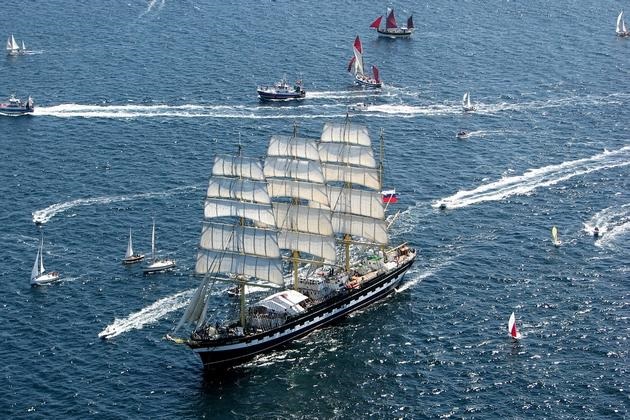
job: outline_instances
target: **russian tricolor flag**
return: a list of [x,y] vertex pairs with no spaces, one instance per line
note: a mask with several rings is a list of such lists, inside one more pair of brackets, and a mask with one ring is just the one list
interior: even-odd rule
[[391,189],[393,190],[386,190],[382,191],[383,203],[390,204],[396,203],[398,200],[398,194],[397,194],[395,189]]

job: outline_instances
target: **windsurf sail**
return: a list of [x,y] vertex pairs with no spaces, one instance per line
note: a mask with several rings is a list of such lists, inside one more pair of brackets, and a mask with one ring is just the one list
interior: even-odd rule
[[556,226],[554,226],[556,225],[552,226],[551,231],[552,240],[554,244],[556,246],[560,244],[560,242],[558,238],[558,230]]
[[521,335],[517,330],[515,319],[515,315],[513,311],[508,322],[508,331],[511,337],[515,339],[520,339]]

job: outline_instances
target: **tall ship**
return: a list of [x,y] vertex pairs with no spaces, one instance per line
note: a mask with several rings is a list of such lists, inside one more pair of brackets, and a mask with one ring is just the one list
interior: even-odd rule
[[[199,355],[206,369],[221,369],[240,364],[258,355],[275,349],[383,298],[395,290],[416,258],[416,251],[403,243],[392,247],[389,241],[381,192],[382,164],[376,163],[367,127],[346,121],[342,123],[326,123],[319,139],[298,136],[296,127],[290,136],[272,135],[264,160],[243,156],[240,151],[235,156],[215,156],[204,205],[204,217],[195,269],[201,281],[178,325],[167,338],[186,345]],[[225,285],[238,287],[238,301],[224,293]],[[190,335],[177,335],[184,330],[191,331]]]

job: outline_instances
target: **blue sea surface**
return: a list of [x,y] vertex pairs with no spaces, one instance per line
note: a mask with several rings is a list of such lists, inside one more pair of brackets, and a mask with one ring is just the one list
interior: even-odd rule
[[[0,18],[0,33],[25,41],[30,54],[0,58],[1,97],[33,95],[37,108],[31,117],[0,117],[0,237],[3,253],[0,263],[0,413],[6,418],[424,418],[628,418],[630,409],[630,198],[630,40],[615,37],[615,18],[626,4],[618,1],[455,1],[378,4],[366,1],[291,2],[287,0],[227,3],[197,0],[60,1],[4,1]],[[382,129],[385,142],[385,188],[396,188],[401,198],[387,213],[400,212],[391,229],[392,245],[406,240],[421,253],[401,289],[384,301],[222,376],[206,373],[193,351],[162,339],[176,325],[198,281],[192,274],[203,214],[203,200],[215,153],[234,153],[240,140],[248,156],[263,157],[271,134],[291,134],[295,123],[301,136],[318,137],[325,122],[342,121],[353,103],[368,103],[368,111],[351,112],[351,121],[367,125],[376,144]],[[143,277],[140,266],[121,265],[131,227],[136,250],[150,253],[151,220],[156,222],[158,252],[178,260],[175,272]],[[298,104],[262,104],[256,97],[255,87],[283,78],[304,80],[308,98]],[[346,69],[356,35],[362,38],[366,65],[377,65],[385,85],[379,92],[355,87]],[[410,39],[381,39],[367,26],[390,5],[401,23],[412,13],[417,30]],[[42,234],[46,268],[62,272],[61,283],[31,289],[28,280]],[[515,342],[507,336],[507,318],[514,311],[523,339]],[[463,114],[460,99],[469,90],[477,111]],[[563,245],[554,248],[549,233],[556,224]],[[117,334],[107,341],[97,335],[108,327]],[[455,138],[460,129],[470,132],[466,140]],[[596,225],[604,234],[597,240],[591,233]],[[45,220],[40,227],[33,223],[34,215]]]

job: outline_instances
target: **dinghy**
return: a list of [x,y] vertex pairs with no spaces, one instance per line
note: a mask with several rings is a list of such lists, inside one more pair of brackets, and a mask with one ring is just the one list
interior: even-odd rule
[[515,315],[513,311],[508,322],[508,332],[512,338],[517,340],[521,339],[522,335],[517,330],[517,328],[515,320]]
[[630,32],[628,31],[627,31],[624,18],[624,13],[622,10],[617,17],[616,26],[616,35],[620,37],[626,37],[630,36]]

